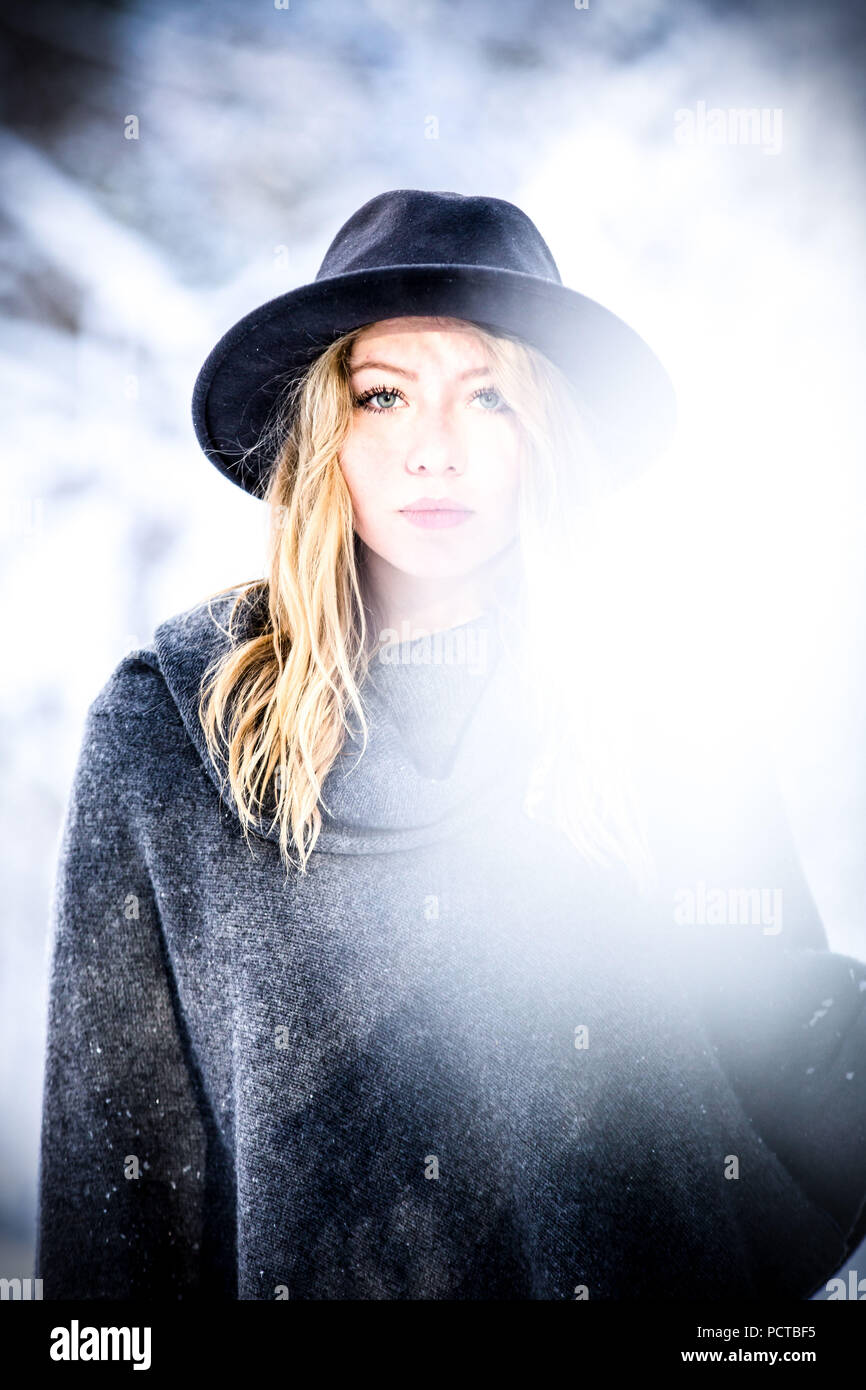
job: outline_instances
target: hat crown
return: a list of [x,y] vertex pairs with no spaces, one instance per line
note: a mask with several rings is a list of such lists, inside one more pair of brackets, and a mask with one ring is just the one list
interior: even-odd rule
[[315,280],[319,281],[356,271],[423,264],[485,266],[539,277],[561,284],[561,277],[550,250],[532,220],[514,204],[498,198],[427,190],[390,190],[369,200],[340,228],[327,251]]

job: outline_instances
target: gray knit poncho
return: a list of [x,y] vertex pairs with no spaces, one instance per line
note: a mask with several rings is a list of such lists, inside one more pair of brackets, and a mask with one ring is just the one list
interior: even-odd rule
[[[465,660],[436,661],[423,639],[391,649],[391,662],[375,662],[362,689],[372,733],[363,758],[351,738],[324,783],[325,822],[305,875],[285,869],[266,821],[248,846],[226,784],[208,756],[196,710],[204,669],[224,649],[231,594],[162,622],[150,647],[126,655],[90,706],[63,833],[52,910],[53,942],[41,1160],[37,1270],[47,1299],[573,1299],[809,1297],[838,1269],[866,1231],[866,965],[829,951],[801,881],[790,878],[784,931],[672,926],[668,889],[645,899],[619,873],[589,867],[564,836],[523,812],[527,743],[511,655],[489,614],[462,626]],[[677,866],[670,843],[658,844],[668,888],[718,873],[715,841],[702,859],[695,840]]]

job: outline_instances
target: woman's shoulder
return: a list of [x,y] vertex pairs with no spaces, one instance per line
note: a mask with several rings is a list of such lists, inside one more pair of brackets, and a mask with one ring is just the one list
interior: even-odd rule
[[78,796],[84,789],[88,797],[105,796],[120,804],[132,805],[154,779],[161,780],[172,754],[187,740],[182,721],[152,648],[145,646],[129,652],[119,661],[87,708],[80,737],[75,782]]
[[198,685],[211,659],[229,643],[223,634],[234,599],[240,590],[236,588],[204,599],[174,613],[156,625],[149,639],[125,653],[98,689],[86,710],[81,750],[92,758],[121,758],[132,748],[152,748],[159,751],[187,736],[198,693]]
[[88,713],[96,717],[141,717],[167,704],[177,704],[172,688],[174,676],[183,687],[184,681],[230,644],[228,625],[235,602],[240,596],[251,592],[249,585],[238,585],[207,596],[193,604],[175,612],[158,623],[147,641],[131,649],[119,660],[91,702]]
[[144,715],[155,705],[163,704],[170,698],[165,680],[160,670],[155,650],[150,645],[132,649],[122,657],[91,701],[87,712],[88,717],[100,720]]
[[[160,792],[201,765],[219,788],[219,773],[212,763],[199,716],[199,703],[206,674],[260,612],[261,586],[236,585],[175,612],[156,625],[148,641],[128,651],[117,663],[88,706],[81,742],[79,775],[91,779],[105,779],[118,790],[123,786],[159,801]],[[228,630],[236,600],[247,593],[252,603],[242,608]]]

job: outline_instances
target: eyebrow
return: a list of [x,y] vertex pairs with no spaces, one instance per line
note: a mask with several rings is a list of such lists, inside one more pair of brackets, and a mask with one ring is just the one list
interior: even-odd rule
[[[369,368],[374,368],[388,371],[414,381],[417,380],[417,374],[389,363],[377,360],[369,360],[350,367],[350,375],[354,375],[362,370]],[[490,367],[485,366],[468,369],[459,374],[456,379],[463,380],[474,376],[491,375]]]

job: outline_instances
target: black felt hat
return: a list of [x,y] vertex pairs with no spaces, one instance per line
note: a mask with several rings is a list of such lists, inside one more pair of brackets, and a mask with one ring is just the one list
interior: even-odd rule
[[273,460],[257,442],[281,391],[338,337],[362,325],[402,316],[454,316],[518,336],[547,355],[573,383],[614,487],[649,464],[670,439],[675,421],[675,399],[669,377],[645,342],[617,316],[594,301],[563,285],[551,252],[531,219],[515,205],[499,198],[403,188],[378,194],[354,213],[335,235],[314,281],[274,298],[245,315],[216,344],[199,372],[193,395],[193,424],[204,453],[222,473],[249,493],[263,497]]

